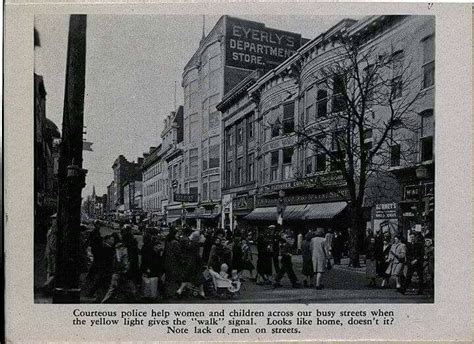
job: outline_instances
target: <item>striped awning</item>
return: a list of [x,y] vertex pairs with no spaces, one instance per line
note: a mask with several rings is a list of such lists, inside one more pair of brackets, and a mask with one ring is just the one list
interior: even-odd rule
[[291,205],[286,207],[283,213],[283,219],[286,220],[303,220],[306,212],[306,208],[307,206],[303,204],[304,205]]
[[251,213],[244,217],[247,220],[255,220],[272,221],[276,221],[277,219],[277,208],[275,207],[266,207],[262,208],[258,208],[254,209]]
[[322,203],[310,204],[306,205],[305,213],[304,218],[306,220],[327,219],[331,219],[343,211],[347,207],[347,202],[333,202],[329,203]]
[[[286,206],[283,215],[283,220],[308,220],[327,219],[331,219],[340,213],[346,208],[347,204],[346,202],[333,202],[329,203],[321,203],[301,205],[292,205]],[[262,208],[256,208],[251,213],[244,217],[244,219],[249,220],[276,221],[278,216],[277,209],[276,207],[266,207]]]

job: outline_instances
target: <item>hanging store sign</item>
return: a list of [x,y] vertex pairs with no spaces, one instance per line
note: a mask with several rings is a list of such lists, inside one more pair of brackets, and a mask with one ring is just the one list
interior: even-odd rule
[[423,197],[426,196],[430,196],[434,195],[434,182],[429,182],[425,183],[419,184],[406,185],[404,189],[404,199],[407,200],[419,200]]
[[197,202],[197,194],[186,194],[174,193],[174,201],[177,202]]
[[377,204],[375,207],[375,217],[376,219],[380,219],[397,218],[398,208],[398,207],[397,203],[386,203],[382,204]]
[[227,17],[226,34],[226,65],[236,67],[249,69],[266,68],[272,69],[294,54],[301,44],[301,35],[295,33],[268,28],[262,23],[244,20],[239,18]]

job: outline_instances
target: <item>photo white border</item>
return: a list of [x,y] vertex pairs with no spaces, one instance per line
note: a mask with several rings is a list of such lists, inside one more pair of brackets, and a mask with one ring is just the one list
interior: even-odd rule
[[[367,3],[200,3],[112,5],[94,3],[86,5],[44,4],[19,4],[20,1],[10,1],[5,8],[4,120],[5,244],[5,278],[6,338],[8,342],[41,341],[136,341],[169,340],[178,341],[201,340],[237,341],[315,340],[338,340],[429,341],[468,340],[473,338],[472,313],[472,160],[473,156],[472,133],[472,13],[470,4],[435,4]],[[337,328],[313,326],[299,335],[261,336],[256,335],[236,336],[172,336],[164,334],[164,329],[141,327],[120,327],[96,329],[71,326],[73,309],[101,310],[138,308],[143,309],[186,309],[186,304],[124,305],[68,305],[34,304],[33,295],[33,67],[33,30],[34,14],[44,14],[91,13],[98,14],[224,14],[323,15],[398,14],[423,14],[436,16],[436,135],[435,140],[436,166],[435,265],[435,304],[309,304],[265,305],[209,304],[201,305],[203,310],[227,308],[313,310],[317,308],[335,310],[385,309],[394,311],[396,315],[395,325],[388,327],[347,327]]]

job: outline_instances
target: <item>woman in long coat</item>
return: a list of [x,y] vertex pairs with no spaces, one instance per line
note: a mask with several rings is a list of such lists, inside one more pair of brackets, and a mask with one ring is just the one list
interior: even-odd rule
[[312,282],[311,282],[314,275],[314,271],[313,267],[311,247],[311,241],[314,236],[313,232],[309,231],[305,236],[302,245],[302,258],[303,262],[302,273],[306,278],[303,282],[305,287],[311,286]]
[[200,241],[201,237],[199,232],[195,231],[187,238],[182,241],[182,245],[184,245],[183,260],[183,270],[184,268],[183,280],[179,288],[176,292],[176,296],[180,297],[185,289],[194,285],[195,286],[199,287],[199,296],[205,299],[205,295],[203,285],[204,282],[202,273],[203,269],[202,260],[200,254],[200,249],[201,245]]
[[182,253],[181,246],[179,242],[180,234],[173,229],[169,233],[166,239],[164,254],[165,285],[165,296],[168,297],[174,294],[174,293],[183,279],[182,270]]
[[406,253],[406,248],[405,244],[401,242],[401,238],[398,234],[394,239],[394,243],[392,245],[390,249],[389,256],[388,261],[389,259],[389,264],[386,273],[390,275],[395,278],[397,291],[401,291],[401,277],[403,273],[403,269],[405,265]]
[[321,283],[322,275],[326,270],[326,266],[328,258],[327,245],[325,239],[325,234],[323,228],[318,228],[315,234],[315,237],[311,239],[311,245],[312,259],[314,272],[316,275],[316,281],[315,283],[316,289],[321,289],[324,287]]

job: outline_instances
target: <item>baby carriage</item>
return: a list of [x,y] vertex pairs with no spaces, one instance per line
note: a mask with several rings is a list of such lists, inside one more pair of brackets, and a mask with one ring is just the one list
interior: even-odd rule
[[213,284],[214,286],[215,292],[218,297],[229,298],[235,297],[240,295],[241,283],[239,279],[232,280],[224,277],[219,274],[211,269],[209,269],[209,274],[211,275]]

